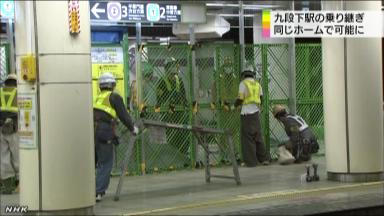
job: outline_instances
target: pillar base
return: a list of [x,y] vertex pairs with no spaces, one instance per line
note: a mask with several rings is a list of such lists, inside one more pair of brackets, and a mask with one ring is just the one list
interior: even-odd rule
[[379,181],[384,180],[384,174],[383,172],[371,173],[339,173],[327,172],[327,176],[328,180],[334,181],[347,182],[368,182]]
[[52,216],[58,215],[62,216],[67,215],[88,215],[92,216],[94,215],[93,206],[89,207],[73,209],[62,210],[46,211],[29,211],[25,214],[23,215],[34,216],[43,216],[54,215]]

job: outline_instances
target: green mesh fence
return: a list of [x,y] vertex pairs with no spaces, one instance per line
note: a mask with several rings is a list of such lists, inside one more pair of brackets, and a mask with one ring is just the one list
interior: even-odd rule
[[[216,108],[218,111],[218,127],[224,129],[229,129],[232,131],[235,148],[235,154],[241,156],[240,135],[240,111],[231,108],[235,101],[238,95],[238,91],[240,80],[240,47],[236,45],[229,44],[229,45],[224,44],[216,47],[216,68],[214,77],[215,79],[215,83],[214,87],[215,91],[212,98]],[[225,142],[222,139],[221,142]]]
[[296,82],[297,114],[303,117],[310,126],[317,137],[320,141],[320,147],[319,154],[324,154],[324,128],[323,107],[322,74],[322,53],[321,44],[296,44]]
[[[189,46],[179,45],[175,45],[170,47],[155,45],[147,45],[140,51],[141,59],[141,82],[137,82],[141,88],[142,106],[146,107],[145,112],[145,119],[154,120],[180,124],[192,124],[191,104],[193,95],[191,91],[192,85],[191,75],[190,50]],[[192,135],[190,132],[174,129],[165,129],[166,140],[160,143],[155,140],[145,139],[141,140],[143,149],[141,149],[143,157],[142,160],[145,164],[146,172],[177,169],[191,167],[192,155]]]
[[262,128],[264,136],[264,141],[268,151],[270,151],[272,159],[276,158],[275,150],[278,144],[287,139],[284,130],[278,121],[274,119],[271,111],[273,104],[287,104],[289,96],[288,91],[289,86],[288,73],[289,63],[288,48],[288,44],[264,44],[262,45],[247,45],[245,48],[245,58],[247,62],[246,64],[252,64],[256,71],[256,77],[262,86],[263,92],[263,103],[261,108],[262,120]]
[[[139,50],[140,57],[138,83],[141,100],[139,107],[144,108],[145,119],[182,124],[196,124],[214,128],[228,128],[232,131],[237,157],[241,158],[240,127],[240,110],[231,108],[237,97],[240,78],[240,46],[233,44],[218,44],[210,43],[195,47],[195,72],[192,74],[192,50],[190,46],[182,45],[163,46],[159,45],[147,45]],[[273,159],[277,158],[276,148],[279,143],[284,142],[288,139],[282,125],[273,116],[271,110],[274,104],[285,104],[288,108],[289,96],[289,76],[290,60],[288,44],[264,44],[260,45],[246,45],[244,49],[246,64],[252,64],[257,73],[257,78],[263,87],[263,104],[261,108],[263,133],[266,146]],[[134,153],[130,161],[128,170],[131,175],[142,172],[150,173],[170,170],[191,168],[201,164],[204,160],[204,152],[190,132],[173,129],[167,129],[151,128],[145,137],[135,144]],[[296,75],[297,113],[302,116],[313,129],[319,139],[323,140],[323,125],[321,63],[321,45],[296,44]],[[212,166],[219,166],[229,164],[229,150],[225,143],[224,138],[218,135],[213,135],[206,138],[212,154],[210,160]],[[122,144],[117,149],[117,156],[116,163],[120,161],[127,147],[123,143],[128,141],[129,135],[124,129],[120,129]],[[176,73],[179,78],[178,83],[174,77]],[[168,62],[173,62],[170,67],[166,67]],[[134,116],[138,117],[138,112],[133,112]]]

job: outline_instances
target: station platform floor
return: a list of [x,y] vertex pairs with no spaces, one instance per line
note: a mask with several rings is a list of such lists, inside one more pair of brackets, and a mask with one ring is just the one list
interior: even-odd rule
[[[242,185],[237,185],[233,179],[220,179],[212,178],[210,183],[205,183],[205,173],[204,169],[187,170],[140,176],[130,176],[125,178],[119,201],[113,201],[118,181],[117,177],[112,178],[110,186],[102,201],[95,204],[93,211],[95,215],[320,215],[342,211],[368,208],[376,210],[371,214],[384,215],[384,181],[364,183],[345,183],[329,181],[326,178],[325,158],[321,156],[314,156],[311,162],[319,163],[319,170],[320,182],[305,182],[305,163],[288,165],[284,166],[274,163],[268,166],[257,166],[252,168],[244,167],[239,167]],[[1,215],[4,215],[4,205],[18,204],[18,194],[1,196]],[[224,167],[220,168],[212,168],[212,174],[227,175],[232,175],[232,167]]]

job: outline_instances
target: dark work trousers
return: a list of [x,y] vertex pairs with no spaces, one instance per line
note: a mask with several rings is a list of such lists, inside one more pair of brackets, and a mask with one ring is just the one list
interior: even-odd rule
[[247,167],[248,166],[257,166],[257,161],[262,162],[268,160],[265,147],[263,140],[260,120],[259,111],[255,113],[246,115],[241,115],[241,137],[242,149],[243,159]]
[[104,194],[107,189],[109,185],[110,179],[110,174],[112,170],[113,164],[113,148],[114,148],[113,144],[109,144],[98,141],[100,140],[95,140],[95,149],[97,157],[96,178],[96,193],[99,194]]

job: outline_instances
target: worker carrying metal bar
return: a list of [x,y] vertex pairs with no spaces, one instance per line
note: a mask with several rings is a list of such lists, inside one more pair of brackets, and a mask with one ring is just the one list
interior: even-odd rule
[[19,158],[19,147],[17,131],[18,123],[17,89],[17,78],[16,74],[9,74],[4,82],[5,86],[0,89],[0,129],[1,133],[0,140],[1,162],[0,173],[1,184],[0,188],[1,194],[10,194],[15,191],[16,193],[18,190]]
[[96,201],[101,201],[102,197],[109,186],[110,175],[113,164],[113,150],[114,146],[120,144],[116,133],[117,118],[136,136],[139,132],[139,128],[135,126],[124,104],[123,99],[118,93],[114,92],[116,85],[115,77],[110,72],[105,72],[99,78],[99,84],[100,92],[96,98],[93,105],[94,109],[94,124],[96,168]]
[[288,164],[293,162],[298,163],[302,161],[307,161],[311,159],[311,154],[318,153],[319,145],[315,136],[310,128],[306,122],[300,116],[296,115],[289,114],[284,106],[280,105],[275,105],[273,108],[273,113],[274,117],[284,125],[285,131],[288,137],[289,137],[289,141],[278,146],[278,151],[279,157],[278,162],[281,164]]
[[262,101],[262,88],[259,82],[255,78],[255,73],[252,65],[248,65],[242,73],[241,72],[242,80],[239,86],[239,93],[238,97],[235,102],[235,107],[242,105],[241,112],[241,137],[243,160],[246,166],[251,167],[257,166],[258,162],[264,165],[269,165],[269,155],[267,155],[265,145],[263,140],[260,119],[260,111],[259,107]]

